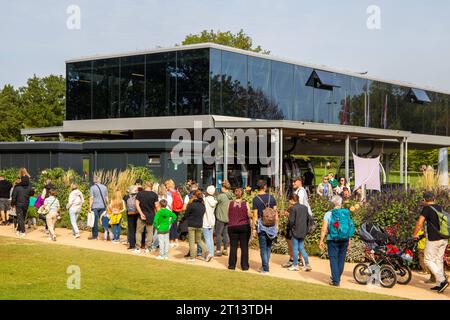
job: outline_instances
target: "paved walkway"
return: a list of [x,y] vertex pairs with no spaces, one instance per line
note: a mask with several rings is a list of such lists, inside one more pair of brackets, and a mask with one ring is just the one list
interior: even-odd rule
[[[427,277],[423,275],[413,272],[413,278],[409,285],[405,286],[397,284],[394,288],[388,289],[373,285],[366,286],[357,284],[353,278],[352,273],[354,265],[347,262],[341,282],[341,287],[344,288],[407,298],[411,299],[434,300],[439,299],[450,300],[450,288],[443,294],[439,294],[429,290],[430,286],[423,282]],[[25,239],[52,244],[57,244],[124,254],[137,255],[125,249],[125,245],[102,240],[94,241],[87,240],[90,234],[86,231],[81,233],[81,238],[73,239],[70,229],[57,229],[57,242],[50,241],[43,231],[45,230],[41,227],[36,230],[28,229]],[[292,280],[296,280],[323,285],[327,285],[330,276],[328,260],[324,260],[316,257],[310,257],[313,272],[293,272],[283,268],[280,265],[288,260],[286,255],[272,254],[270,262],[271,271],[270,276]],[[181,263],[187,263],[183,256],[188,250],[188,244],[185,242],[180,242],[180,246],[175,249],[170,249],[170,261]],[[209,263],[199,260],[194,263],[197,265],[220,269],[227,269],[227,257],[216,257]],[[250,250],[250,270],[247,272],[258,274],[257,270],[260,266],[260,261],[259,251],[255,250]],[[0,226],[0,236],[16,237],[12,226]],[[142,250],[140,256],[148,258],[155,258],[158,253],[144,254]],[[121,239],[126,239],[123,235]],[[236,272],[242,272],[237,269]]]

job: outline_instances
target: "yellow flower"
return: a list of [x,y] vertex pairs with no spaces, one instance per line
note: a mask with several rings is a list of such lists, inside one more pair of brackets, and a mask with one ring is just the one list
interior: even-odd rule
[[351,212],[354,212],[355,211],[355,207],[353,206],[351,206],[350,209]]
[[360,205],[359,204],[355,204],[354,207],[357,211],[358,210],[360,209]]

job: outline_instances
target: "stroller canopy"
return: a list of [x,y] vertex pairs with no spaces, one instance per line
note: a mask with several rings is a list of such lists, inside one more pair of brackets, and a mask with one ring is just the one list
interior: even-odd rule
[[365,242],[368,247],[372,249],[378,246],[387,244],[389,240],[389,236],[378,226],[374,223],[370,222],[365,222],[361,224],[359,232],[360,238]]

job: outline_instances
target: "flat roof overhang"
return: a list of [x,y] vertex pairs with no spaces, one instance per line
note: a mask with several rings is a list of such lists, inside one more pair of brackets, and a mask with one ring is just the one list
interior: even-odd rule
[[266,120],[210,115],[195,116],[155,117],[79,120],[65,121],[61,127],[22,129],[20,134],[31,136],[57,136],[61,134],[65,136],[81,136],[98,135],[99,137],[116,136],[126,137],[126,133],[137,131],[173,130],[182,128],[189,129],[194,129],[200,125],[202,129],[216,128],[221,129],[263,129],[278,128],[286,130],[287,134],[294,134],[303,133],[325,139],[329,138],[342,137],[349,135],[353,138],[364,139],[399,141],[405,138],[413,149],[415,145],[421,148],[427,147],[432,148],[446,147],[450,146],[450,137],[418,134],[407,131],[371,128],[343,125],[284,120]]

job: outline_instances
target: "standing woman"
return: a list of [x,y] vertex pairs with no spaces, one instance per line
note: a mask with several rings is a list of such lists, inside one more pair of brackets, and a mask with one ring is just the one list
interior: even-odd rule
[[347,188],[350,194],[351,192],[350,185],[345,177],[341,177],[338,182],[338,184],[336,188],[334,190],[336,195],[341,195],[344,190],[344,188]]
[[215,222],[215,209],[218,202],[214,197],[215,189],[213,185],[207,187],[204,200],[205,204],[206,212],[203,218],[203,235],[205,239],[206,245],[211,255],[214,251],[214,242],[213,237]]
[[230,252],[229,256],[228,269],[235,270],[237,259],[237,252],[238,244],[241,249],[241,269],[246,272],[249,268],[249,255],[248,246],[251,233],[250,219],[252,215],[249,205],[242,199],[243,195],[243,190],[239,188],[235,190],[235,200],[229,201],[228,212],[228,232],[230,240]]
[[197,248],[196,244],[200,246],[203,253],[208,252],[204,259],[208,262],[211,261],[212,257],[211,252],[208,251],[202,238],[203,217],[206,211],[204,203],[202,191],[197,190],[194,194],[187,208],[184,216],[187,222],[188,228],[189,239],[190,257],[187,262],[195,262]]
[[114,193],[108,208],[110,212],[110,223],[113,228],[113,238],[112,243],[119,243],[120,241],[121,223],[123,214],[126,210],[126,205],[124,200],[123,200],[121,192],[117,190]]
[[78,185],[72,182],[71,187],[72,191],[69,195],[68,204],[67,202],[66,208],[69,212],[70,219],[72,227],[73,236],[76,238],[80,238],[80,233],[77,224],[77,220],[82,208],[82,206],[84,202],[84,197],[82,193],[78,188]]
[[309,264],[309,258],[304,246],[304,240],[307,234],[308,228],[308,221],[310,217],[308,209],[305,205],[299,203],[299,198],[297,194],[292,194],[289,201],[290,205],[289,210],[288,227],[291,232],[292,249],[293,257],[293,265],[287,269],[290,271],[299,271],[298,262],[298,254],[300,250],[305,264],[302,270],[305,271],[311,271],[311,268]]

